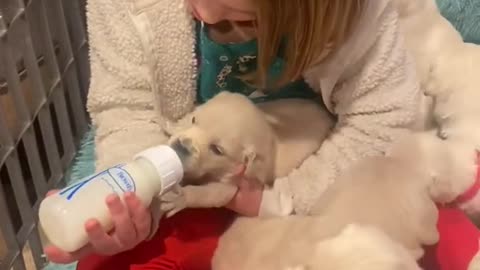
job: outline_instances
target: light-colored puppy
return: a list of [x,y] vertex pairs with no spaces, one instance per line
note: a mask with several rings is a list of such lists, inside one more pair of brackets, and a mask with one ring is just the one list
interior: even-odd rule
[[[422,87],[427,95],[433,99],[433,119],[439,127],[439,135],[445,140],[440,140],[432,133],[419,135],[421,140],[430,153],[432,169],[437,185],[432,185],[432,194],[436,201],[446,203],[451,203],[461,194],[474,186],[477,172],[477,159],[475,151],[480,149],[480,46],[472,44],[465,43],[457,30],[440,13],[434,0],[395,0],[400,16],[400,22],[405,34],[405,38],[407,46],[414,56]],[[473,199],[463,202],[459,206],[473,216],[480,216],[480,194],[477,189],[473,191],[477,194]]]
[[417,263],[411,256],[404,247],[395,242],[389,237],[381,231],[374,227],[358,225],[353,224],[348,226],[338,235],[321,242],[313,249],[314,253],[307,265],[299,268],[304,270],[311,269],[326,270],[324,269],[347,270],[355,269],[374,270],[421,270]]
[[420,268],[407,250],[375,227],[362,225],[352,224],[342,228],[335,227],[330,223],[329,218],[292,216],[284,219],[278,218],[263,220],[252,218],[241,218],[237,220],[221,239],[212,262],[212,269],[217,270],[259,269],[266,270],[349,270],[353,269],[362,270],[419,270]]
[[[223,270],[264,269],[285,269],[289,266],[306,267],[298,269],[419,269],[415,261],[423,255],[423,246],[435,244],[438,240],[438,233],[436,227],[438,213],[435,203],[431,200],[429,192],[430,178],[429,171],[416,164],[415,158],[424,158],[419,156],[405,158],[406,147],[414,153],[417,141],[404,139],[392,153],[391,157],[380,157],[365,159],[342,174],[328,192],[317,203],[312,212],[312,217],[290,216],[292,217],[263,219],[239,218],[222,237],[213,262],[213,269]],[[371,242],[362,242],[366,234],[371,236]],[[370,252],[374,249],[383,250],[383,252]],[[324,247],[321,252],[317,252],[319,247]],[[354,250],[346,248],[350,244]]]
[[198,107],[193,114],[191,127],[172,136],[170,144],[181,156],[184,162],[185,176],[185,186],[177,190],[181,194],[170,193],[163,196],[162,209],[167,211],[169,216],[185,208],[204,207],[204,208],[225,206],[233,197],[237,190],[236,180],[240,177],[245,177],[253,181],[258,181],[263,185],[270,185],[278,177],[282,177],[301,164],[303,160],[318,150],[333,125],[333,120],[324,108],[314,101],[298,99],[287,99],[268,102],[256,105],[243,95],[225,92],[219,94],[204,105]]

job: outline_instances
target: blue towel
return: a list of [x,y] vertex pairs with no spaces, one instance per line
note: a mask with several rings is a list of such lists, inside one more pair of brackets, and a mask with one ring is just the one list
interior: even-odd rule
[[462,35],[465,41],[472,43],[480,44],[480,0],[436,0],[442,14],[445,17],[453,24]]

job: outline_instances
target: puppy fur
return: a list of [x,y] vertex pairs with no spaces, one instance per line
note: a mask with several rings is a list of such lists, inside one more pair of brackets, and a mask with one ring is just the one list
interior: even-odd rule
[[[212,270],[226,269],[233,270],[242,269],[287,270],[348,270],[352,269],[367,270],[416,270],[420,269],[414,259],[402,246],[395,242],[380,230],[371,226],[352,224],[342,228],[334,227],[327,218],[292,216],[284,219],[278,218],[263,220],[248,218],[239,218],[222,238],[212,262]],[[316,230],[312,231],[313,226],[319,226]],[[240,234],[245,237],[239,238]]]
[[[480,108],[479,104],[480,96],[480,46],[463,42],[460,34],[456,30],[440,13],[434,0],[417,1],[413,0],[394,0],[399,12],[407,46],[414,56],[422,87],[427,95],[433,102],[431,119],[439,126],[438,134],[431,132],[418,135],[418,139],[428,153],[431,170],[437,184],[432,186],[432,196],[437,202],[450,203],[474,184],[476,173],[476,155],[475,150],[480,150]],[[479,195],[471,201],[459,206],[476,219],[480,216],[480,200]]]
[[[398,156],[370,158],[360,162],[339,177],[328,193],[317,202],[311,217],[293,216],[282,218],[238,218],[221,239],[213,261],[213,269],[230,269],[234,270],[253,269],[290,269],[287,267],[300,267],[297,269],[419,269],[415,261],[423,255],[423,246],[435,244],[438,240],[436,226],[438,214],[436,206],[429,195],[430,175],[422,168],[415,165],[411,158],[405,159],[401,152],[395,152]],[[383,252],[371,252],[378,249]]]
[[186,176],[185,186],[177,189],[177,192],[167,193],[162,198],[162,208],[170,216],[185,208],[201,207],[205,208],[225,206],[233,197],[237,190],[236,180],[240,176],[264,185],[271,185],[276,178],[284,176],[299,165],[319,148],[333,125],[333,120],[326,110],[313,101],[300,99],[287,99],[268,102],[256,105],[243,95],[224,92],[219,94],[204,105],[198,107],[193,114],[191,127],[172,136],[170,143],[182,157]]

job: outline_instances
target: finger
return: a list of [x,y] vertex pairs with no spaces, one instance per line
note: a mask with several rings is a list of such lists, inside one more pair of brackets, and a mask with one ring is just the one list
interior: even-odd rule
[[237,165],[237,166],[234,170],[233,175],[236,177],[243,177],[246,169],[246,165],[242,163],[242,164]]
[[125,198],[126,206],[128,207],[130,215],[131,215],[133,223],[137,233],[137,240],[142,241],[146,239],[150,233],[151,227],[152,218],[150,212],[145,206],[138,198],[135,194],[131,193],[126,193]]
[[104,255],[111,255],[119,252],[121,248],[118,243],[116,239],[106,233],[98,221],[94,219],[92,219],[86,222],[85,227],[87,234],[89,238],[89,241],[93,249],[98,253]]
[[53,190],[51,190],[47,192],[46,197],[53,195],[59,192],[59,190],[57,189]]
[[66,252],[54,246],[50,245],[44,248],[44,252],[50,262],[51,262],[59,264],[66,264],[74,262],[92,253],[93,249],[91,245],[88,245],[75,252],[71,253]]
[[247,187],[251,190],[257,190],[262,188],[263,187],[261,183],[259,181],[252,179],[246,179],[245,182],[247,182]]
[[112,236],[118,240],[120,245],[127,247],[132,246],[136,244],[137,233],[134,226],[132,219],[129,212],[129,209],[125,206],[117,195],[112,195],[107,198],[107,205],[109,209],[115,229],[115,232]]
[[259,184],[257,181],[245,178],[243,178],[240,180],[239,187],[241,190],[253,190],[258,189],[260,185]]

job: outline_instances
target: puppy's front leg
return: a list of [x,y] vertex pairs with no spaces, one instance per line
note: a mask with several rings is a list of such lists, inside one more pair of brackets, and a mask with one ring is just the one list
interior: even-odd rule
[[181,187],[175,192],[162,196],[162,210],[166,212],[167,217],[170,217],[182,210],[186,208],[209,208],[226,206],[234,197],[238,189],[235,185],[215,182],[199,186],[189,186]]
[[227,205],[233,198],[238,190],[237,186],[231,184],[221,183],[215,182],[200,186],[188,186],[184,187],[184,191],[187,207],[194,208],[202,208],[223,207]]

